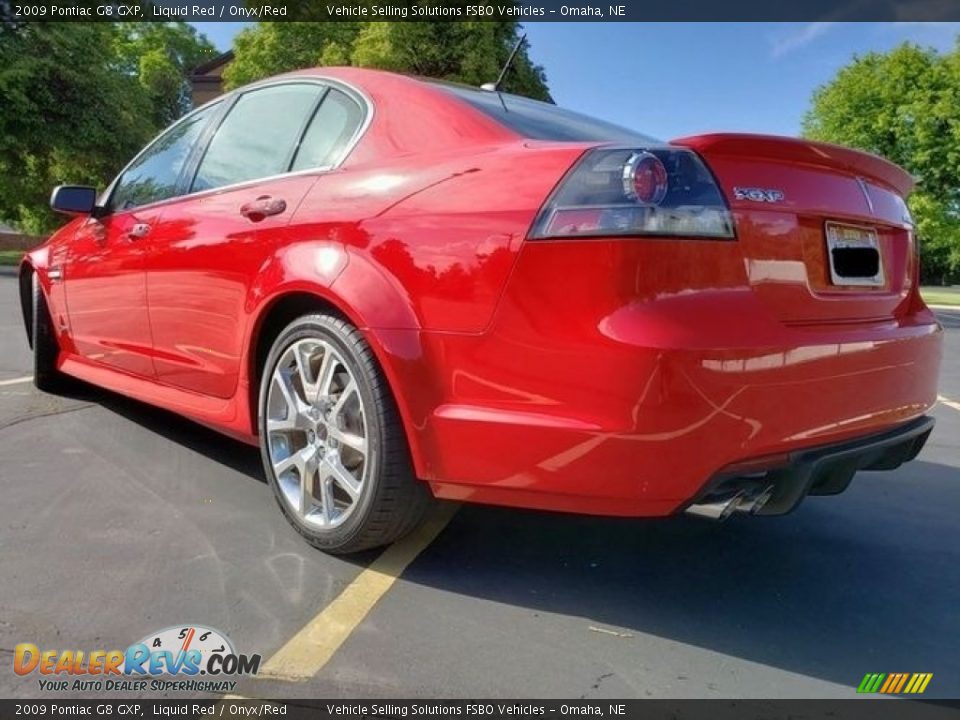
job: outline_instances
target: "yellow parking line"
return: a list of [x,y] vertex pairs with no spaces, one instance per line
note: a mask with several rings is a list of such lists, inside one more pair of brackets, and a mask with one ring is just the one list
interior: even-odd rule
[[960,412],[960,402],[955,401],[947,398],[939,394],[937,400],[942,404]]
[[371,565],[360,573],[336,598],[271,657],[265,663],[256,677],[296,682],[309,679],[321,670],[408,566],[439,534],[452,518],[459,506],[452,503],[445,503],[436,507],[434,511],[417,530],[386,549]]
[[23,376],[21,377],[3,380],[0,380],[0,386],[4,386],[25,383],[32,382],[33,378],[32,376]]

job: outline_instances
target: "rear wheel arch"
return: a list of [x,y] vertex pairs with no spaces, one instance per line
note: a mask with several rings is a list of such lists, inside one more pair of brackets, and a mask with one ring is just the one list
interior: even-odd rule
[[350,319],[336,305],[320,295],[302,291],[294,291],[276,297],[263,307],[254,322],[249,344],[248,363],[247,372],[250,398],[251,426],[256,433],[258,408],[259,384],[272,344],[284,328],[300,316],[316,313],[327,313]]
[[414,465],[418,471],[421,467],[420,445],[415,433],[410,432],[412,426],[407,404],[383,349],[372,336],[363,320],[352,310],[347,310],[343,303],[322,294],[305,290],[291,290],[272,299],[264,305],[255,319],[248,344],[247,375],[247,389],[250,427],[254,435],[259,435],[259,400],[260,384],[273,343],[290,323],[302,316],[319,313],[331,315],[344,320],[358,329],[371,349],[384,376],[398,409]]

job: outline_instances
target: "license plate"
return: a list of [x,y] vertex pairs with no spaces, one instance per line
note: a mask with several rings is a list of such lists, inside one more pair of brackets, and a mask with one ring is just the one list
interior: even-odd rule
[[843,286],[882,286],[884,282],[882,260],[876,230],[868,227],[847,225],[836,223],[827,223],[825,228],[831,280],[834,285]]

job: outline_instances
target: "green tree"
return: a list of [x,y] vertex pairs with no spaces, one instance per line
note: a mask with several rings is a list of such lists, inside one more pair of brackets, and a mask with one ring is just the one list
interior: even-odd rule
[[[455,81],[477,86],[495,80],[518,38],[519,23],[498,21],[480,22],[374,22],[262,23],[241,32],[234,40],[235,59],[224,74],[228,87],[234,87],[281,72],[320,65],[350,65],[391,70]],[[518,53],[504,83],[504,90],[548,101],[549,94],[543,69],[532,62],[524,46]],[[408,5],[421,4],[411,0]]]
[[[387,22],[373,22],[365,24],[354,42],[351,60],[357,66],[379,68],[460,82],[476,86],[496,80],[518,39],[518,22],[474,22],[466,21],[453,23]],[[532,63],[523,46],[516,56],[503,85],[503,90],[543,100],[550,100],[543,69]]]
[[960,46],[945,55],[907,43],[887,53],[872,53],[856,58],[831,81],[817,90],[803,124],[803,134],[811,138],[857,147],[886,157],[914,174],[919,182],[909,202],[922,246],[922,271],[925,282],[960,281],[960,111]]
[[344,22],[263,22],[242,30],[234,39],[233,49],[235,57],[224,73],[225,85],[230,89],[262,78],[300,68],[312,67],[322,64],[325,54],[336,62],[348,64],[349,52],[360,28],[360,23]]
[[63,222],[46,206],[51,188],[58,183],[83,183],[102,187],[162,127],[181,114],[188,106],[185,77],[190,68],[208,57],[212,46],[190,27],[180,23],[63,23],[0,24],[0,159],[0,219],[28,232],[45,233]]
[[190,87],[188,78],[192,70],[215,55],[217,51],[211,42],[186,22],[128,22],[118,24],[113,46],[116,66],[120,72],[137,77],[149,97],[152,109],[153,123],[156,127],[164,127],[190,109]]
[[14,26],[0,26],[0,160],[0,218],[31,232],[45,232],[59,222],[46,206],[51,187],[62,181],[102,185],[148,137],[153,129],[141,111],[148,103],[144,90],[135,77],[125,75],[114,69],[113,41],[117,33],[110,23],[26,23]]

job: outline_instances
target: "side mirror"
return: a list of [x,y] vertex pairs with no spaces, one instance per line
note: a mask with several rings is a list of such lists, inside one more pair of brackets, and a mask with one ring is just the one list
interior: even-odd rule
[[50,200],[50,206],[55,211],[72,215],[83,214],[91,214],[95,207],[97,196],[96,189],[92,187],[71,185],[60,185],[53,189]]

